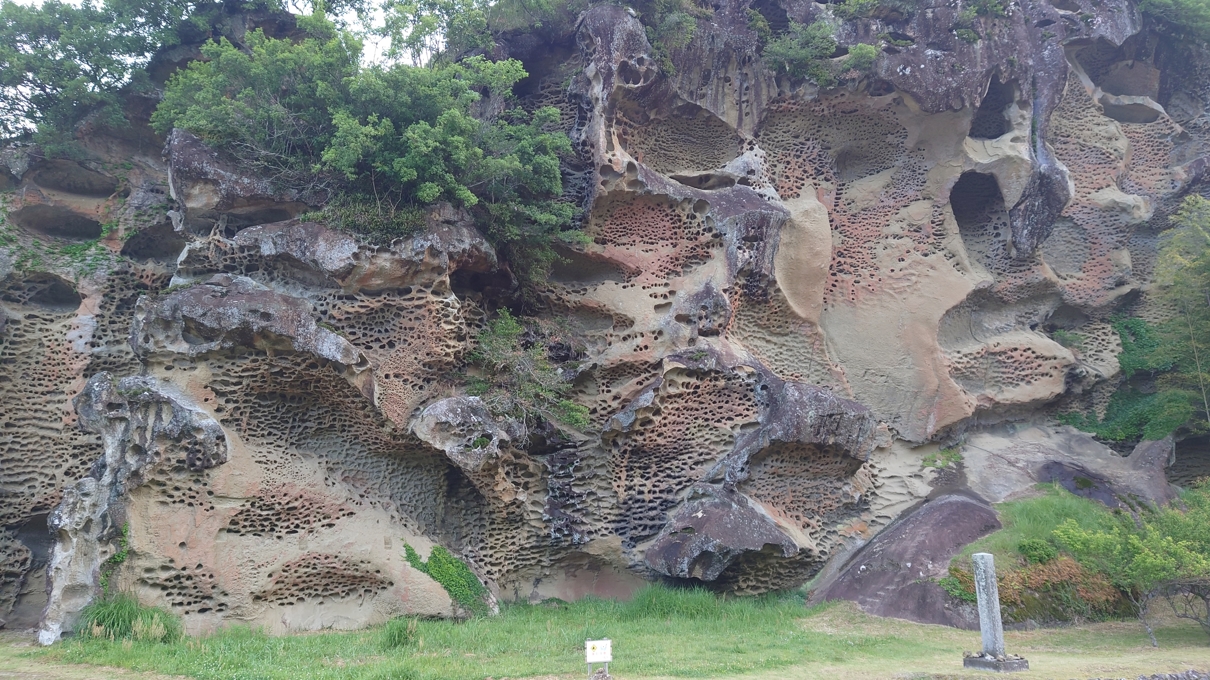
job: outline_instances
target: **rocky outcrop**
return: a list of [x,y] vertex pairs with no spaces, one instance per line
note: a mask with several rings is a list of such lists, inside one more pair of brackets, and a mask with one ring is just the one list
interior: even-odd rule
[[[647,580],[693,580],[725,592],[752,593],[797,586],[824,570],[825,596],[855,599],[871,612],[957,625],[966,621],[932,582],[963,544],[997,527],[991,503],[1019,497],[1039,482],[1056,481],[1104,502],[1163,503],[1173,495],[1165,478],[1172,442],[1144,443],[1126,457],[1053,420],[1063,410],[1103,414],[1120,376],[1112,314],[1164,315],[1147,294],[1158,232],[1183,192],[1200,190],[1209,149],[1210,67],[1201,52],[1158,40],[1127,0],[1006,3],[1005,16],[962,14],[963,6],[938,1],[842,23],[831,6],[790,0],[754,6],[774,27],[828,20],[842,44],[876,43],[881,51],[870,73],[846,72],[832,89],[780,76],[761,59],[745,2],[725,0],[666,61],[636,15],[619,6],[592,5],[564,35],[503,36],[495,55],[521,57],[531,75],[520,92],[523,107],[555,106],[576,151],[564,161],[564,201],[581,207],[582,242],[561,242],[550,277],[524,293],[468,213],[430,205],[423,229],[389,243],[370,243],[307,216],[323,191],[289,192],[181,130],[168,136],[162,158],[127,139],[93,140],[96,155],[131,165],[46,160],[31,146],[0,150],[6,217],[0,235],[0,555],[0,618],[24,621],[44,605],[35,586],[50,568],[49,640],[97,590],[97,571],[127,524],[130,558],[112,573],[113,585],[180,614],[192,633],[243,620],[277,631],[366,626],[399,614],[452,615],[445,591],[402,559],[403,546],[450,548],[503,599],[625,597]],[[504,306],[529,318],[524,348],[544,352],[589,418],[583,429],[500,417],[467,390],[467,357],[485,320]],[[961,471],[920,465],[944,445],[961,453]],[[73,244],[99,259],[32,259]],[[33,538],[55,528],[53,552]]]
[[961,449],[966,474],[971,488],[990,501],[999,502],[1032,494],[1037,483],[1058,482],[1074,493],[1094,498],[1114,507],[1123,499],[1130,503],[1141,502],[1151,505],[1163,505],[1176,498],[1176,489],[1169,484],[1165,471],[1173,462],[1173,440],[1140,443],[1129,456],[1123,457],[1086,434],[1067,427],[1054,428],[1039,426],[1017,431],[997,428],[971,435]]
[[238,160],[225,157],[212,149],[194,135],[184,130],[174,130],[168,137],[165,152],[168,163],[168,186],[179,210],[172,212],[178,228],[184,227],[201,232],[216,228],[224,230],[288,219],[297,216],[307,209],[309,202],[323,202],[323,196],[302,195],[295,191],[280,191],[271,180],[244,168]]
[[949,598],[936,581],[947,575],[951,561],[965,545],[1000,528],[1000,523],[990,505],[980,499],[958,494],[947,494],[928,501],[889,527],[850,557],[839,571],[812,595],[818,601],[842,599],[855,601],[865,611],[871,614],[971,629],[978,629],[978,616],[974,609]]
[[170,393],[150,378],[128,377],[118,381],[106,372],[92,377],[74,401],[81,427],[100,435],[104,445],[104,456],[95,462],[90,473],[65,490],[62,500],[49,516],[48,525],[56,537],[48,571],[49,599],[38,636],[42,645],[54,642],[64,630],[70,630],[84,607],[100,592],[102,563],[121,549],[117,539],[125,534],[125,497],[148,480],[156,467],[181,468],[197,473],[227,463],[228,445],[222,429],[214,419],[181,396]]

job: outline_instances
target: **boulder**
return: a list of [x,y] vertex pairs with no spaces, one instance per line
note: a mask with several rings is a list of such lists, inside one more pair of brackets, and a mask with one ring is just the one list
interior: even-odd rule
[[851,556],[833,579],[812,593],[812,601],[852,600],[870,614],[973,629],[978,627],[977,612],[955,605],[935,580],[947,575],[950,562],[964,546],[1000,528],[1000,523],[990,505],[977,497],[960,494],[946,494],[926,502],[885,529]]

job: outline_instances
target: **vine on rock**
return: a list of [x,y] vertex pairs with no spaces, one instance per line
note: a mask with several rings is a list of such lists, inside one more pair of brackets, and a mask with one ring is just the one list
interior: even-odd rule
[[405,557],[410,566],[424,573],[440,584],[455,602],[474,615],[486,615],[488,611],[487,600],[488,590],[466,564],[455,557],[442,546],[434,546],[427,561],[423,561],[411,545],[405,544]]

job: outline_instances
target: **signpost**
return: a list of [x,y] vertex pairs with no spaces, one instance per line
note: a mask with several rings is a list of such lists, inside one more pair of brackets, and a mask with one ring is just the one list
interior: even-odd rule
[[589,678],[592,674],[592,665],[595,663],[603,663],[606,677],[608,674],[608,665],[612,658],[612,644],[610,639],[604,639],[600,640],[586,640],[585,647],[586,661],[588,665]]

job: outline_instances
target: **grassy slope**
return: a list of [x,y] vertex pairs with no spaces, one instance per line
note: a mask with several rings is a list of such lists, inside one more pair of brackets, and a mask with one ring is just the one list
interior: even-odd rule
[[[584,677],[583,639],[597,636],[613,638],[616,662],[610,668],[617,679],[662,677],[857,678],[927,677],[933,674],[961,675],[961,651],[978,647],[978,633],[866,616],[847,603],[807,609],[798,598],[717,602],[710,595],[654,590],[634,603],[584,602],[558,607],[509,606],[500,617],[467,622],[421,621],[416,630],[424,645],[408,649],[384,649],[381,632],[329,633],[272,638],[241,628],[169,645],[74,639],[46,651],[0,644],[0,672],[16,664],[85,663],[201,678],[242,679],[363,678],[448,679]],[[1023,677],[1119,677],[1210,666],[1210,648],[1197,626],[1172,623],[1159,629],[1161,649],[1151,650],[1138,624],[1112,623],[1068,629],[1007,634],[1010,650],[1027,654],[1037,670]]]
[[1112,518],[1110,512],[1100,503],[1076,496],[1056,485],[1039,485],[1041,496],[998,504],[996,508],[1004,528],[967,546],[960,552],[959,559],[964,564],[969,565],[971,554],[978,552],[991,552],[994,556],[998,569],[1016,565],[1021,558],[1018,547],[1024,539],[1051,540],[1051,532],[1066,519],[1074,519],[1083,527],[1092,529],[1100,527],[1108,528]]

